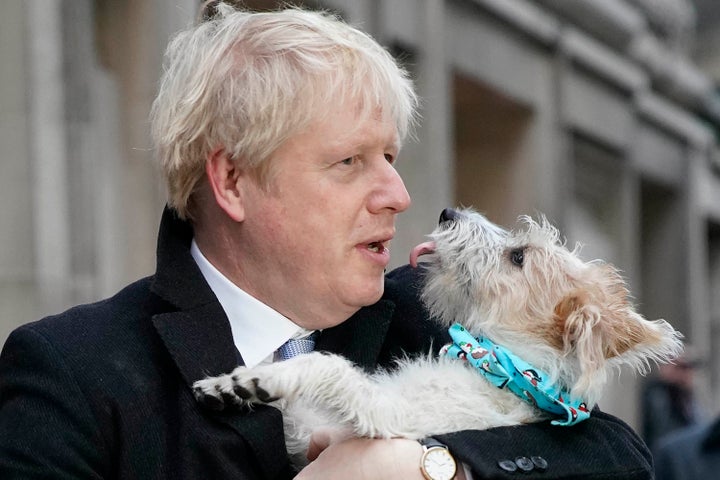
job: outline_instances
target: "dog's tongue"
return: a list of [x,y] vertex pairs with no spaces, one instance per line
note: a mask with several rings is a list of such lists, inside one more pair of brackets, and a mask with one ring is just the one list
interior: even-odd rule
[[418,258],[422,255],[427,254],[434,253],[436,248],[435,242],[429,241],[420,244],[413,248],[410,254],[409,262],[412,267],[416,268],[418,264]]

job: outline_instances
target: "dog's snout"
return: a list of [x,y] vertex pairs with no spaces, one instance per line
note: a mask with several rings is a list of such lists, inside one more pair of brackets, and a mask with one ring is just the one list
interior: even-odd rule
[[439,219],[439,224],[442,224],[448,222],[454,221],[458,216],[458,212],[455,210],[451,208],[445,208],[441,213]]

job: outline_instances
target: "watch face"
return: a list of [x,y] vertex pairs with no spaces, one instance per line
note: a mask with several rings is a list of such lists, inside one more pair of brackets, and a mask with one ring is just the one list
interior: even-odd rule
[[450,480],[455,477],[456,469],[456,464],[454,459],[446,448],[438,447],[434,447],[427,450],[424,457],[422,465],[427,477],[433,480]]

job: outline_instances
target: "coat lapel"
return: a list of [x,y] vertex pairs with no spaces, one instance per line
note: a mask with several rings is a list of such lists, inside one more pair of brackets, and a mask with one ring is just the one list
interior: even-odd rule
[[[228,321],[218,302],[206,305],[195,310],[156,315],[153,321],[168,350],[173,358],[188,386],[200,379],[229,372],[237,366],[235,350]],[[203,413],[229,426],[241,436],[253,452],[263,473],[263,478],[279,478],[290,468],[286,453],[286,446],[283,434],[283,423],[280,411],[269,406],[256,406],[252,411],[245,409],[218,412],[207,410]]]
[[[157,253],[158,263],[152,290],[169,304],[166,312],[154,315],[152,321],[165,347],[174,361],[189,390],[194,382],[203,378],[229,372],[237,366],[237,357],[229,322],[222,308],[197,267],[189,251],[192,234],[191,226],[177,219],[170,210],[166,208],[161,224]],[[232,412],[204,412],[235,430],[253,451],[265,478],[279,478],[290,469],[286,454],[281,413],[275,408],[259,406],[252,411]]]
[[182,311],[155,315],[152,322],[176,364],[188,386],[207,376],[214,376],[229,372],[237,366],[235,351],[229,324],[222,309],[219,304],[208,304],[191,311]]
[[230,326],[226,316],[215,296],[210,289],[189,252],[193,233],[190,225],[176,218],[173,212],[166,208],[161,223],[157,254],[158,262],[152,290],[170,305],[165,312],[153,316],[153,324],[189,386],[208,375],[217,375],[228,372],[236,366],[236,356]]
[[[152,320],[155,328],[189,388],[196,381],[206,377],[230,372],[238,364],[229,322],[221,306],[205,281],[191,256],[189,249],[193,233],[189,224],[178,219],[171,210],[166,208],[162,218],[157,253],[158,263],[152,290],[170,305],[166,312],[154,315]],[[362,309],[341,325],[322,331],[315,349],[340,354],[368,371],[374,369],[392,318],[394,303],[388,300],[382,300],[376,304]],[[245,439],[255,454],[266,477],[276,478],[289,467],[286,458],[281,414],[276,408],[259,406],[251,412],[212,413],[217,419],[229,425]]]

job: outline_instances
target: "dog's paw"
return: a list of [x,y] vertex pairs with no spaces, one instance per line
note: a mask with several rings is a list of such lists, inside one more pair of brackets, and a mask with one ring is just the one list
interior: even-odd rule
[[238,408],[242,406],[261,403],[268,403],[278,400],[279,396],[273,395],[260,385],[260,380],[252,371],[244,367],[237,367],[232,373],[215,377],[210,377],[193,383],[193,392],[197,401],[208,408],[219,411],[229,408]]
[[[193,393],[197,401],[204,406],[210,409],[220,411],[230,407],[240,407],[243,403],[244,397],[250,398],[252,396],[240,390],[235,392],[231,374],[214,377],[209,377],[193,383]],[[239,395],[241,392],[243,396]]]

